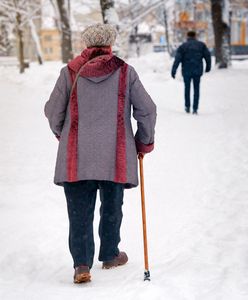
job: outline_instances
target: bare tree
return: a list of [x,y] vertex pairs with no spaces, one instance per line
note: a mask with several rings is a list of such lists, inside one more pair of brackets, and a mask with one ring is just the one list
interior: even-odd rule
[[22,17],[20,12],[17,12],[16,15],[16,30],[18,41],[18,55],[20,67],[20,73],[24,73],[25,67],[28,67],[25,65],[24,54],[24,47],[23,34],[23,30],[21,29]]
[[227,68],[229,63],[230,56],[229,51],[230,47],[230,27],[227,20],[224,21],[223,15],[224,15],[225,1],[226,0],[211,0],[211,9],[213,26],[215,43],[215,50],[216,64],[218,64],[219,68]]
[[120,31],[127,31],[131,34],[128,35],[133,35],[136,42],[136,50],[137,56],[139,56],[140,46],[140,42],[138,33],[139,25],[143,20],[145,20],[148,15],[153,15],[156,19],[158,24],[160,24],[165,27],[165,40],[167,41],[168,51],[172,50],[171,49],[169,38],[168,12],[169,8],[165,5],[167,1],[161,0],[149,0],[145,1],[137,0],[129,0],[129,13],[125,17],[121,19],[120,27]]
[[52,6],[54,11],[55,17],[54,19],[56,28],[61,32],[62,30],[61,28],[60,15],[56,1],[57,0],[50,0],[50,2]]
[[164,19],[165,35],[166,42],[167,48],[167,50],[170,55],[171,56],[172,56],[170,42],[169,36],[168,25],[168,21],[166,8],[164,7],[163,11]]
[[0,2],[0,8],[2,13],[3,11],[6,17],[6,22],[9,22],[10,24],[14,24],[15,31],[17,39],[19,65],[20,73],[23,73],[25,68],[24,55],[24,49],[23,32],[23,28],[21,27],[22,23],[22,17],[21,12],[18,5],[18,1],[16,0],[4,0]]
[[111,14],[114,10],[115,1],[113,0],[100,0],[101,10],[104,24],[105,23],[112,23],[111,20]]
[[61,44],[62,52],[62,59],[63,63],[67,63],[73,58],[72,47],[71,33],[70,20],[70,15],[69,8],[70,0],[57,0],[57,4],[60,17],[60,24],[62,36],[62,46]]
[[39,37],[38,38],[37,30],[33,21],[36,18],[40,18],[39,14],[41,10],[40,3],[39,1],[23,0],[1,0],[0,5],[0,10],[4,12],[7,17],[7,22],[10,24],[14,24],[15,31],[17,39],[18,51],[18,57],[19,61],[20,73],[23,73],[25,69],[28,65],[25,61],[24,56],[25,58],[24,51],[24,29],[28,26],[30,30],[32,38],[35,44],[37,57],[40,64],[42,63],[42,55]]
[[103,22],[109,24],[113,25],[119,33],[116,40],[114,48],[114,52],[118,55],[122,57],[126,57],[127,55],[127,50],[128,38],[125,32],[120,30],[120,22],[118,14],[115,7],[115,1],[113,0],[100,0],[101,11],[102,11]]
[[8,23],[8,18],[3,11],[0,10],[0,55],[7,56],[8,56],[12,48],[12,47],[9,36],[10,36],[10,32],[12,31],[12,26],[10,27]]
[[[43,64],[43,56],[40,41],[40,39],[37,32],[37,29],[34,23],[34,19],[37,18],[41,18],[41,10],[40,1],[38,0],[34,1],[28,0],[29,1],[26,0],[27,4],[26,9],[27,7],[26,21],[28,24],[33,41],[35,45],[35,47],[37,59],[40,65]],[[38,12],[38,16],[34,15]],[[34,11],[35,13],[35,14],[33,13]]]

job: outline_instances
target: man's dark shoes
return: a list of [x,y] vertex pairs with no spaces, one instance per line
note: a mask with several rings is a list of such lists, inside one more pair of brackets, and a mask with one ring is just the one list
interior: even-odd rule
[[74,283],[85,283],[91,281],[91,277],[89,267],[84,265],[80,265],[82,266],[75,267],[74,279]]
[[108,269],[123,265],[127,263],[128,261],[128,257],[126,253],[124,252],[120,252],[118,256],[117,256],[112,260],[108,261],[104,261],[102,265],[103,270],[104,269]]
[[197,110],[193,110],[193,114],[197,114],[196,115],[198,114]]
[[186,113],[190,113],[190,107],[185,107],[185,111]]

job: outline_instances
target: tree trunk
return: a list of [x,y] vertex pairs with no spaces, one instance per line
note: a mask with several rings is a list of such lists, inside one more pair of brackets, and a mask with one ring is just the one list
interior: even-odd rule
[[140,57],[140,39],[138,35],[138,25],[136,25],[134,29],[134,37],[136,45],[136,53],[137,57]]
[[165,33],[165,38],[167,46],[167,50],[170,56],[172,56],[172,54],[169,38],[168,26],[167,15],[166,9],[164,6],[164,12],[163,10],[164,17]]
[[[70,23],[69,18],[70,20],[69,13],[68,14],[67,11],[66,0],[57,0],[57,3],[60,16],[61,23],[62,39],[62,46],[61,44],[62,52],[62,59],[63,63],[68,63],[73,57],[72,49],[71,32]],[[67,0],[69,1],[71,0]]]
[[24,49],[23,34],[22,29],[20,29],[21,20],[21,16],[20,13],[17,13],[16,16],[17,28],[16,28],[18,40],[18,53],[20,73],[24,73],[25,68],[24,53]]
[[117,38],[114,47],[114,52],[115,54],[124,58],[127,54],[126,47],[127,49],[126,43],[127,45],[127,38],[125,32],[122,32],[119,25],[120,23],[119,17],[115,9],[115,1],[113,0],[100,0],[100,3],[103,20],[104,24],[110,24],[115,27],[118,32]]
[[40,65],[43,64],[42,53],[40,42],[35,26],[32,19],[30,19],[29,22],[29,24],[31,32],[32,37],[35,44],[36,50],[37,59]]
[[114,9],[114,0],[100,0],[101,9],[103,20],[104,23],[107,24],[105,23],[110,23],[109,20],[108,10],[110,9]]
[[230,27],[223,20],[223,7],[224,3],[223,0],[211,0],[211,9],[213,25],[215,42],[215,50],[216,64],[218,64],[219,68],[226,68],[228,67],[229,59],[229,54],[230,44],[229,46],[230,38]]
[[12,47],[11,43],[9,39],[9,33],[7,28],[6,19],[4,23],[0,25],[0,55],[7,56],[8,56],[10,52]]
[[58,5],[56,4],[56,0],[50,0],[50,2],[53,8],[55,15],[55,23],[56,29],[57,27],[59,31],[62,31],[61,24],[60,16],[58,8]]

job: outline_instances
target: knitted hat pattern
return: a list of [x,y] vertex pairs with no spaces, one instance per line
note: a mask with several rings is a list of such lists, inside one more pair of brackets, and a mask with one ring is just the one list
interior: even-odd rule
[[82,33],[82,40],[84,44],[85,44],[87,48],[93,47],[112,46],[114,43],[116,39],[117,33],[116,29],[111,25],[109,24],[103,24],[99,23],[97,24],[88,26]]

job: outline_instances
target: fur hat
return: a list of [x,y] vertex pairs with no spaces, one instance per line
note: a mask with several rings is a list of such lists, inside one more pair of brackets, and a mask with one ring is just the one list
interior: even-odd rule
[[109,24],[103,24],[99,23],[97,24],[88,26],[82,33],[82,40],[84,44],[85,44],[87,48],[93,47],[108,46],[112,46],[114,43],[116,39],[117,33],[116,29],[111,25]]

